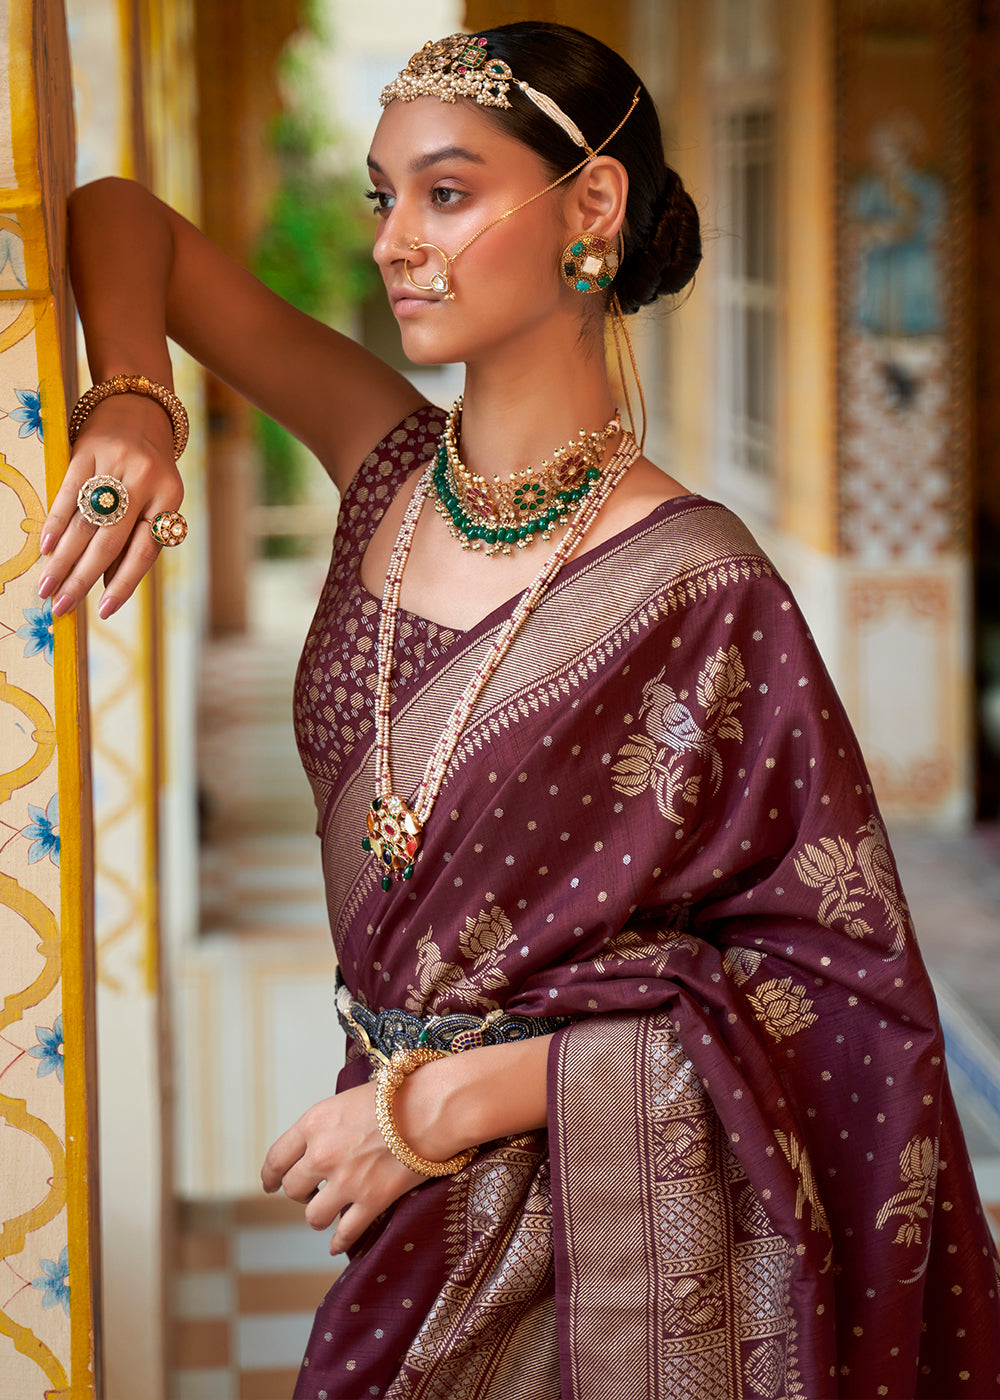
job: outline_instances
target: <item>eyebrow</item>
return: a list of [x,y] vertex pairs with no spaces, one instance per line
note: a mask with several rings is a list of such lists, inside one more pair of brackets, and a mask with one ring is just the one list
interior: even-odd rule
[[[412,173],[419,173],[441,162],[457,160],[480,164],[485,164],[485,158],[461,146],[453,145],[426,153],[411,160],[409,168]],[[385,173],[370,153],[366,160],[369,168],[380,175]]]

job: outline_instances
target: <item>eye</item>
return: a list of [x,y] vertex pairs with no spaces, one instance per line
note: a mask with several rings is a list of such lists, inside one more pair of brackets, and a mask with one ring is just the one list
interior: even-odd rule
[[385,216],[393,208],[395,197],[383,191],[372,189],[365,191],[365,198],[372,202],[374,206],[372,211],[376,218]]
[[455,207],[466,197],[464,192],[452,187],[436,186],[431,190],[431,201],[433,205],[443,208]]

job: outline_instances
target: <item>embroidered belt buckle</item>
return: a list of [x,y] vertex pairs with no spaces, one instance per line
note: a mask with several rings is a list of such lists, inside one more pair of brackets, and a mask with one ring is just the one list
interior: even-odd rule
[[482,1046],[511,1043],[552,1033],[568,1023],[570,1018],[522,1016],[497,1008],[483,1018],[459,1011],[422,1018],[399,1008],[375,1011],[354,999],[338,971],[336,991],[336,1008],[340,1023],[365,1053],[374,1068],[388,1064],[394,1051],[419,1048],[428,1048],[451,1054]]

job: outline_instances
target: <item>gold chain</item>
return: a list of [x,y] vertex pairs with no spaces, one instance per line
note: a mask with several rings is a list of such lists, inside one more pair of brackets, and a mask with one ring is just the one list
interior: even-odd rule
[[548,193],[578,172],[595,157],[612,141],[628,120],[639,100],[641,89],[637,88],[629,108],[621,120],[606,139],[591,153],[586,156],[570,170],[550,183],[547,187],[491,221],[469,238],[447,261],[448,267],[475,241],[486,232]]

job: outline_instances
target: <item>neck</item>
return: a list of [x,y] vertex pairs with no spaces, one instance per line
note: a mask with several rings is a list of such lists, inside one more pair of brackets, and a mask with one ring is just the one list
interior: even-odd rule
[[551,459],[554,450],[579,435],[581,428],[588,432],[602,428],[616,412],[607,374],[602,340],[580,341],[578,334],[575,343],[527,354],[521,346],[483,362],[467,363],[459,452],[466,467],[490,479]]

